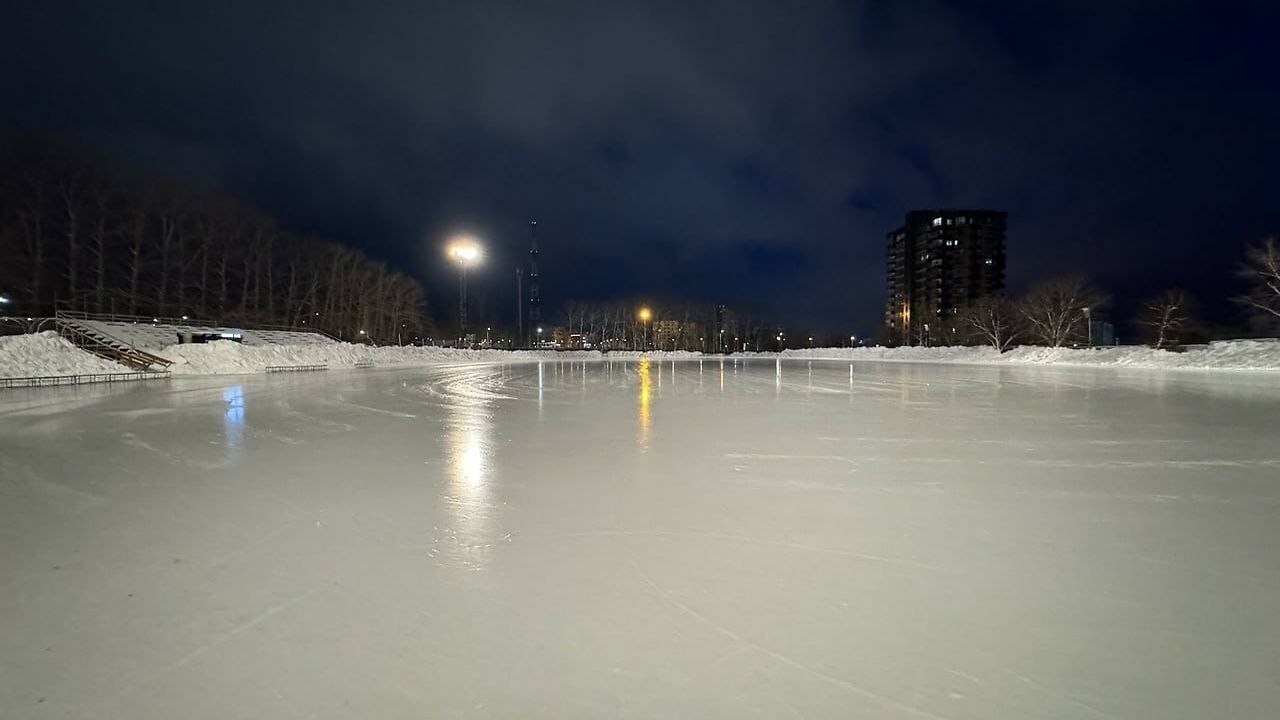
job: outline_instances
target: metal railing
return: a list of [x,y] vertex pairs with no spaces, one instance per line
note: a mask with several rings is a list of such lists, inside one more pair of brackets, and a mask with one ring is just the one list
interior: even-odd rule
[[307,365],[270,366],[266,366],[265,370],[267,373],[288,372],[300,372],[323,371],[329,369],[327,364],[313,364]]
[[21,388],[120,382],[139,381],[157,379],[168,379],[172,376],[168,370],[162,371],[114,373],[88,373],[68,375],[46,376],[0,377],[0,388]]
[[80,311],[56,310],[55,317],[83,320],[129,323],[143,325],[166,325],[178,327],[193,327],[222,328],[267,331],[281,331],[319,334],[341,342],[338,337],[321,329],[306,325],[281,325],[250,322],[228,322],[185,317],[146,316],[108,313],[92,313]]
[[101,357],[146,371],[152,366],[167,368],[173,364],[171,360],[148,352],[97,329],[84,326],[79,319],[58,315],[56,324],[59,332],[78,347]]

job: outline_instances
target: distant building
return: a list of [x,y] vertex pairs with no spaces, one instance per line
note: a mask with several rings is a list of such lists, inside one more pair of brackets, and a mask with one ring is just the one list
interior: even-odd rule
[[589,336],[583,333],[575,332],[568,328],[562,327],[556,327],[552,329],[551,338],[552,345],[555,349],[564,350],[588,350],[595,348]]
[[952,330],[951,320],[957,312],[975,300],[1000,293],[1004,286],[1007,213],[999,211],[945,209],[907,212],[905,224],[887,234],[887,294],[885,325],[894,340],[908,344],[929,344],[948,338]]
[[680,338],[681,332],[681,324],[675,320],[659,320],[652,324],[653,330],[652,345],[655,350],[674,350]]
[[704,326],[698,323],[673,320],[658,320],[652,324],[651,347],[656,350],[689,350],[700,351],[705,349],[706,334]]

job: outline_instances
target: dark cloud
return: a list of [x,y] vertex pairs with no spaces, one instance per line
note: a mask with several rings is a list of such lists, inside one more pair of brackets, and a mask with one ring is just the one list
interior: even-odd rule
[[294,226],[351,242],[424,276],[445,300],[452,280],[433,260],[442,236],[459,228],[479,233],[494,246],[493,261],[478,281],[491,283],[492,313],[508,306],[511,275],[531,217],[543,227],[550,299],[658,294],[755,299],[785,319],[865,332],[876,324],[883,293],[882,237],[912,207],[979,205],[1009,210],[1011,279],[1015,286],[1057,270],[1086,269],[1118,287],[1158,285],[1163,275],[1222,296],[1241,244],[1277,227],[1272,179],[1280,165],[1275,134],[1280,114],[1266,8],[1185,3],[896,3],[834,3],[174,3],[40,3],[9,9],[3,39],[4,121],[72,133],[131,160],[241,190]]

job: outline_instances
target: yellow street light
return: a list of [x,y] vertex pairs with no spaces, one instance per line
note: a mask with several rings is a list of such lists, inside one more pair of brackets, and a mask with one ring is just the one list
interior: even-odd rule
[[645,307],[641,307],[638,312],[638,317],[642,323],[642,338],[641,349],[642,351],[647,349],[647,325],[652,316],[651,308]]

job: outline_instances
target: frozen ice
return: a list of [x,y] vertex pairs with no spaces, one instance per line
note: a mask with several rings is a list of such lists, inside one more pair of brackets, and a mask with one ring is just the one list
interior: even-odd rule
[[756,359],[479,363],[279,376],[187,377],[165,383],[8,391],[0,396],[0,716],[7,718],[655,717],[724,718],[1260,718],[1280,715],[1280,434],[1280,386],[1270,374]]

